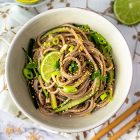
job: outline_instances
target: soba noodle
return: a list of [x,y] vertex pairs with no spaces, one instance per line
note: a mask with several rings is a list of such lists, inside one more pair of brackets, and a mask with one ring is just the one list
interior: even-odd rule
[[[111,47],[104,37],[98,33],[90,29],[88,25],[83,25],[65,24],[50,30],[38,36],[34,43],[32,50],[32,55],[28,54],[28,60],[24,68],[24,76],[26,77],[28,85],[32,88],[30,92],[32,92],[33,100],[37,104],[37,108],[46,115],[50,115],[54,114],[74,116],[83,116],[88,114],[104,106],[109,103],[112,99],[114,90],[114,65],[111,51]],[[43,60],[47,55],[53,52],[60,52],[60,58],[58,62],[57,61],[58,65],[54,72],[51,72],[51,76],[48,82],[45,81],[41,73],[41,64]],[[31,75],[26,73],[25,70],[30,71]],[[29,64],[34,64],[34,67],[29,66]]]

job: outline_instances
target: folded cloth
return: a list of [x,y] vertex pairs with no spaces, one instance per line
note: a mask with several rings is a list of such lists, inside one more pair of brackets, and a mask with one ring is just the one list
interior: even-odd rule
[[66,134],[65,137],[60,135],[45,131],[42,129],[38,129],[38,128],[35,124],[25,121],[18,119],[14,117],[10,114],[6,113],[1,110],[0,111],[1,115],[0,116],[0,140],[10,140],[8,139],[17,140],[46,140],[70,140],[70,137],[66,137]]

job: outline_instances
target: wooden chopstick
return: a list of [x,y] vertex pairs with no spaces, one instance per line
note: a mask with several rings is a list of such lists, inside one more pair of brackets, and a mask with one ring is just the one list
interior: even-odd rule
[[131,128],[140,121],[140,114],[138,115],[131,120],[130,122],[125,125],[118,131],[112,136],[108,139],[110,140],[119,140],[117,139],[121,136]]
[[107,126],[97,133],[92,139],[93,140],[98,140],[108,132],[118,125],[119,124],[131,114],[139,108],[140,108],[140,101],[138,101],[128,109],[116,119]]

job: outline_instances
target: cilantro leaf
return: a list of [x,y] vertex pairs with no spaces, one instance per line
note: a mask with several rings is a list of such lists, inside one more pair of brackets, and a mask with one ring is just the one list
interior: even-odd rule
[[59,70],[60,68],[60,64],[59,60],[57,61],[56,62],[55,66],[56,70]]
[[71,74],[75,73],[78,69],[77,63],[74,61],[72,61],[69,67],[69,69],[68,69]]
[[98,70],[96,71],[95,72],[91,74],[91,80],[96,80],[94,79],[100,76],[100,71]]
[[95,80],[95,78],[100,77],[98,78],[102,81],[106,81],[106,76],[101,76],[100,71],[98,70],[92,73],[90,78],[91,80]]

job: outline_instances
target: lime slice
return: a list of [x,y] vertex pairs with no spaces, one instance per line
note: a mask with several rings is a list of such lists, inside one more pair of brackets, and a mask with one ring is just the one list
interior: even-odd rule
[[41,75],[44,81],[48,83],[52,75],[52,74],[56,69],[56,64],[60,58],[60,52],[52,52],[48,54],[47,54],[44,58],[41,63],[40,69]]
[[25,4],[33,4],[39,2],[41,0],[15,0],[18,2]]
[[115,0],[114,5],[114,13],[116,17],[120,22],[125,24],[128,25],[132,25],[137,23],[140,22],[140,0]]

